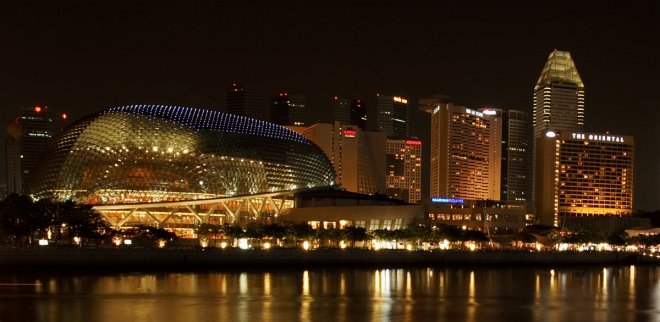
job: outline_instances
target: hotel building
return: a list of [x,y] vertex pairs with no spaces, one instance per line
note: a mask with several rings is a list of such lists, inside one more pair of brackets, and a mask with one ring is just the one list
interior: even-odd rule
[[402,200],[411,203],[419,203],[421,196],[421,174],[422,152],[422,142],[417,139],[387,139],[386,171],[386,177],[385,177],[387,188],[386,192],[389,197]]
[[431,132],[430,191],[431,197],[459,198],[475,200],[500,200],[501,144],[501,119],[496,115],[488,115],[473,109],[455,105],[445,98],[421,99],[419,107],[431,114]]
[[633,211],[633,181],[634,137],[605,134],[593,134],[578,132],[565,131],[560,133],[548,132],[542,137],[537,139],[536,164],[537,169],[535,198],[538,223],[546,225],[564,226],[562,222],[573,217],[606,216],[630,216]]
[[335,182],[348,191],[366,194],[373,194],[386,191],[385,186],[385,159],[386,136],[384,132],[363,131],[360,127],[353,125],[345,125],[339,122],[334,122],[333,124],[317,123],[303,130],[297,130],[323,150],[333,164],[336,174]]

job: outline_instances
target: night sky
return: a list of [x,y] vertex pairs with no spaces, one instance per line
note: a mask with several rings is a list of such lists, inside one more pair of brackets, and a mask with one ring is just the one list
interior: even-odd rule
[[[267,96],[282,90],[307,96],[308,122],[332,120],[331,100],[332,96],[359,97],[373,103],[376,92],[407,96],[411,102],[436,94],[452,95],[456,104],[475,108],[486,106],[523,109],[531,113],[533,87],[549,54],[553,49],[570,51],[585,85],[585,131],[633,135],[636,141],[635,208],[649,210],[660,208],[660,1],[547,1],[535,5],[530,1],[262,1],[22,1],[0,0],[0,122],[5,125],[24,108],[46,104],[52,111],[68,113],[73,119],[117,105],[148,103],[223,109],[226,88],[233,81],[246,84],[263,84]],[[426,140],[430,125],[426,115],[415,113],[411,133]]]

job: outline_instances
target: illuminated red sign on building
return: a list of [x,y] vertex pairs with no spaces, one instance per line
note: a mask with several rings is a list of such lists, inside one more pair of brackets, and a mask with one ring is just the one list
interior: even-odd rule
[[406,140],[406,145],[412,145],[421,146],[422,144],[422,142],[418,140]]
[[355,130],[348,129],[344,130],[344,136],[346,137],[350,137],[352,138],[356,136],[356,130]]

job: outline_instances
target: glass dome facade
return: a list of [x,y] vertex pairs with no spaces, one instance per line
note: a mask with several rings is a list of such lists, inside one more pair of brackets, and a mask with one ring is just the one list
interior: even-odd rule
[[264,193],[334,185],[335,174],[333,166],[320,148],[300,134],[280,126],[254,119],[209,110],[157,105],[133,105],[113,108],[85,118],[68,127],[56,138],[37,165],[28,189],[35,198],[48,198],[56,200],[73,200],[89,204],[115,204],[194,200]]

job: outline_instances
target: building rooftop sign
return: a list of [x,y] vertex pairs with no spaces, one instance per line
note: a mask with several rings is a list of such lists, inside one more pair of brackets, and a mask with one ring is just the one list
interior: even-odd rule
[[613,142],[624,143],[624,138],[621,136],[605,135],[595,134],[573,133],[572,132],[572,137],[573,139],[584,140],[594,141],[609,142]]

